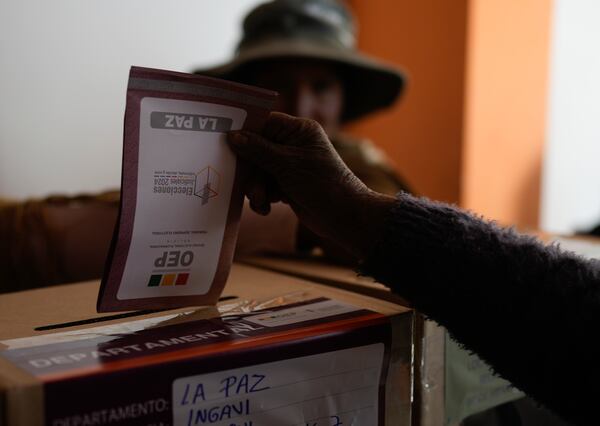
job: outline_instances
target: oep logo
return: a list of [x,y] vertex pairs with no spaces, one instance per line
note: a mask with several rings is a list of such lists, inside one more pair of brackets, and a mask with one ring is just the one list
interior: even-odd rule
[[209,165],[196,174],[194,189],[194,195],[202,199],[202,205],[206,205],[208,201],[218,195],[220,179],[220,174]]

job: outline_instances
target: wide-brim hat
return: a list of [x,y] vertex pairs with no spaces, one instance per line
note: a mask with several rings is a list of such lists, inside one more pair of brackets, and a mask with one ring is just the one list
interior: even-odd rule
[[197,70],[197,73],[248,83],[252,65],[275,59],[297,59],[326,61],[336,66],[345,88],[345,104],[341,121],[349,121],[393,104],[402,92],[405,85],[406,76],[400,69],[357,51],[355,47],[355,25],[351,14],[344,6],[334,0],[275,0],[258,6],[243,21],[243,35],[233,59],[226,63],[212,68]]

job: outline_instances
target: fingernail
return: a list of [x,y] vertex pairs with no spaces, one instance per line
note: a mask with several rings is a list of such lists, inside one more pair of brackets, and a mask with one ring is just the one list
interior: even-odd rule
[[228,140],[234,144],[235,145],[242,145],[247,141],[247,137],[241,133],[237,132],[232,132],[228,133]]

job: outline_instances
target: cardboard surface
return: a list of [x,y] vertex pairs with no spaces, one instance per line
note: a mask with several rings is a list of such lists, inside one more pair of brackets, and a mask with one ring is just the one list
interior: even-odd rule
[[[98,424],[108,423],[108,416],[114,416],[110,424],[204,424],[204,417],[217,410],[223,418],[214,417],[210,424],[245,424],[241,418],[262,419],[261,424],[283,424],[269,415],[304,416],[301,421],[313,420],[310,413],[356,405],[351,401],[379,401],[355,413],[331,413],[318,424],[323,424],[337,416],[378,416],[373,425],[409,425],[411,420],[412,311],[393,303],[235,263],[223,295],[228,298],[217,307],[192,308],[149,313],[122,318],[94,312],[99,282],[75,284],[0,296],[1,327],[0,372],[4,422],[13,425],[73,424],[96,418]],[[207,409],[210,398],[192,403],[190,387],[202,383],[216,395],[222,392],[218,385],[247,376],[251,370],[255,376],[265,376],[264,392],[239,396],[229,404]],[[360,369],[371,365],[377,375],[343,370],[345,365]],[[315,391],[326,393],[307,403],[297,399]],[[35,328],[73,322],[78,325],[42,330]],[[244,414],[230,420],[231,410],[239,410]],[[332,380],[321,375],[323,371],[331,372]],[[279,382],[281,392],[269,389]],[[357,385],[357,390],[345,389],[351,383]],[[89,324],[78,324],[83,320],[97,321]]]
[[391,293],[387,287],[369,277],[359,275],[351,268],[330,264],[318,259],[307,259],[288,257],[277,257],[247,256],[238,260],[239,262],[269,270],[282,273],[333,287],[344,289],[404,306],[411,306],[408,302],[399,296]]
[[[493,375],[488,366],[475,355],[467,352],[459,347],[457,343],[450,341],[444,328],[431,321],[426,320],[417,314],[415,330],[415,379],[413,417],[415,425],[425,426],[454,425],[471,415],[491,407],[522,397],[522,393],[512,390],[508,382]],[[406,305],[403,299],[392,294],[387,287],[365,277],[358,277],[352,269],[327,264],[319,261],[283,258],[259,257],[250,257],[242,259],[245,263],[271,270],[289,274],[324,284],[375,297],[395,303]],[[455,398],[447,398],[449,386],[451,391]]]
[[[413,417],[413,425],[428,426],[437,426],[445,424],[445,329],[417,314],[415,323],[414,338],[415,365],[414,376]],[[389,288],[369,277],[357,275],[356,271],[348,267],[329,264],[319,259],[307,259],[287,257],[248,256],[239,260],[245,264],[298,277],[325,285],[354,292],[387,301],[402,306],[410,306],[404,299],[390,292]]]

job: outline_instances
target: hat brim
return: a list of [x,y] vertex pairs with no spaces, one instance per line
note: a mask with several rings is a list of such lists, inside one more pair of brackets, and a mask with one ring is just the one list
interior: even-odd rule
[[212,68],[195,70],[195,73],[201,74],[249,83],[247,72],[250,65],[273,59],[297,58],[327,61],[336,64],[340,70],[340,76],[344,82],[346,103],[342,119],[344,122],[353,120],[375,111],[389,106],[394,103],[403,91],[406,81],[406,76],[404,72],[383,62],[352,50],[335,48],[294,40],[274,40],[263,42],[253,47],[247,47],[229,62]]

